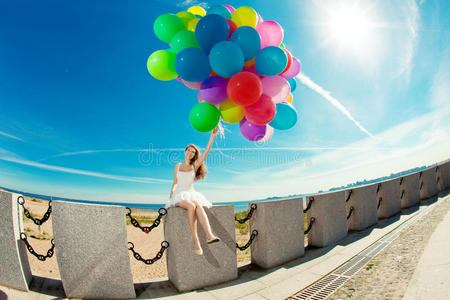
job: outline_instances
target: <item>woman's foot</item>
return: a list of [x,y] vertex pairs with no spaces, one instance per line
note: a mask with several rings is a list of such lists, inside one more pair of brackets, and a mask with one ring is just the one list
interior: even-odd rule
[[220,240],[220,238],[216,236],[212,236],[211,238],[207,239],[207,243],[209,244],[213,243],[221,241]]
[[194,249],[195,254],[199,255],[203,255],[203,251],[201,247],[199,245],[198,248],[196,246]]

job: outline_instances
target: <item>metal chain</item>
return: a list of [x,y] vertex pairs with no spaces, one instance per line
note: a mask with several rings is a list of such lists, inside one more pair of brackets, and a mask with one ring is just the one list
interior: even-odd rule
[[134,245],[132,242],[128,242],[128,244],[132,244],[131,245],[128,249],[132,251],[134,256],[136,260],[141,261],[148,265],[151,264],[152,264],[161,258],[166,248],[167,249],[169,247],[169,243],[167,241],[163,241],[162,243],[161,241],[161,248],[154,258],[150,259],[143,259],[141,255],[137,252],[134,249]]
[[377,205],[377,208],[378,210],[380,206],[382,201],[382,197],[380,197]]
[[241,219],[237,219],[235,215],[235,221],[239,222],[241,224],[245,223],[247,220],[251,219],[253,214],[257,207],[257,205],[255,204],[251,204],[251,208],[248,213],[248,214],[245,218]]
[[352,194],[353,190],[350,190],[346,200],[347,203],[349,201]]
[[347,215],[347,220],[349,220],[354,210],[354,208],[355,207],[351,206],[349,212],[348,217]]
[[380,189],[382,184],[380,182],[377,187],[377,189],[376,193],[378,193]]
[[47,255],[43,256],[45,255],[37,254],[35,251],[29,243],[27,239],[27,237],[25,233],[21,233],[20,236],[21,240],[25,243],[27,248],[30,253],[36,257],[41,261],[45,261],[47,258],[51,258],[52,257],[54,253],[54,249],[55,245],[54,243],[54,239],[51,240],[52,246],[47,252]]
[[239,246],[236,242],[236,248],[237,248],[242,251],[246,250],[252,243],[254,239],[258,234],[258,231],[257,230],[253,230],[249,240],[244,246]]
[[310,222],[307,229],[304,231],[304,234],[308,234],[312,228],[313,223],[314,225],[315,219],[316,218],[312,217],[310,218]]
[[30,219],[37,225],[39,226],[46,222],[49,218],[51,214],[52,210],[51,199],[48,203],[48,209],[46,213],[44,215],[42,219],[33,218],[27,208],[24,206],[25,200],[22,195],[17,198],[18,202],[18,204],[22,206],[23,207],[25,216]]
[[161,219],[163,216],[167,214],[167,210],[164,208],[160,208],[158,211],[159,215],[158,216],[155,220],[151,226],[146,226],[142,227],[136,219],[132,217],[131,213],[131,209],[128,207],[125,208],[128,210],[127,216],[131,217],[130,218],[131,223],[134,227],[139,228],[144,232],[147,234],[153,229],[160,225]]
[[303,210],[304,214],[305,213],[310,209],[313,202],[315,200],[314,197],[309,197],[309,202],[306,208],[306,209]]

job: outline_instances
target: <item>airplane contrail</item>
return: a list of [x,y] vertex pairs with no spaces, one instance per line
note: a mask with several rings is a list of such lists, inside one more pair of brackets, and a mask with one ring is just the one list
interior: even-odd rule
[[371,137],[375,137],[367,130],[357,121],[354,118],[350,113],[336,98],[332,97],[329,91],[327,91],[317,84],[310,79],[309,77],[302,73],[298,73],[297,77],[302,83],[316,92],[322,96],[327,100],[334,106],[344,114],[348,118],[362,131]]

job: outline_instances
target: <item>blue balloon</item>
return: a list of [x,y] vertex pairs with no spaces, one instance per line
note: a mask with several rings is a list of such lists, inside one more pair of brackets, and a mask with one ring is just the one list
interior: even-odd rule
[[295,91],[296,87],[297,86],[295,77],[293,78],[291,78],[287,79],[287,80],[289,84],[291,89],[291,93]]
[[221,5],[214,5],[207,11],[207,15],[214,14],[216,14],[228,19],[231,19],[231,14],[230,12],[225,6]]
[[281,102],[283,103],[277,103],[276,106],[276,114],[274,118],[269,124],[271,126],[276,129],[281,130],[286,130],[291,128],[296,124],[297,120],[297,113],[293,106],[286,102]]
[[255,62],[255,66],[256,70],[260,75],[267,76],[274,76],[279,74],[286,68],[288,61],[287,55],[281,48],[274,46],[269,46],[260,50],[256,56]]
[[256,56],[261,47],[261,40],[259,35],[257,31],[253,28],[249,26],[243,26],[236,29],[231,36],[230,40],[236,43],[240,46],[243,53],[245,61],[249,60]]
[[213,46],[218,42],[227,40],[229,33],[230,29],[228,23],[225,18],[219,15],[215,14],[211,14],[201,18],[196,27],[195,33],[196,39],[201,48],[208,54]]
[[216,44],[211,50],[209,58],[210,65],[215,73],[225,78],[231,77],[242,70],[244,63],[244,56],[240,47],[235,43],[231,41],[223,41]]
[[211,69],[208,57],[204,51],[198,48],[186,48],[181,51],[176,55],[174,64],[175,70],[179,77],[187,81],[192,82],[198,82],[202,81],[208,77],[211,73]]

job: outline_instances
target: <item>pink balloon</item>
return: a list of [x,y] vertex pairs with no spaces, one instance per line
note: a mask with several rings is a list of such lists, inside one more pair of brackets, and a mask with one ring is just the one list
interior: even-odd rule
[[182,82],[182,79],[178,77],[177,76],[176,80]]
[[279,103],[287,99],[290,93],[290,86],[287,80],[280,76],[270,76],[268,77],[264,77],[261,81],[263,88],[263,94],[267,95],[272,98],[273,103]]
[[190,88],[190,89],[199,90],[203,81],[197,82],[189,82],[182,79],[181,80],[184,84],[186,86]]
[[266,125],[266,132],[264,136],[261,140],[258,141],[261,142],[266,142],[272,138],[274,132],[274,128],[271,126],[267,124]]
[[269,46],[274,46],[279,47],[281,43],[283,40],[284,32],[282,27],[277,22],[273,21],[264,21],[256,27],[256,29],[259,34],[261,38],[261,49],[266,47]]
[[222,5],[224,6],[229,10],[232,15],[233,13],[235,10],[236,9],[232,6],[228,5]]
[[290,67],[285,73],[281,74],[281,76],[288,79],[296,76],[300,73],[301,69],[301,64],[299,60],[297,58],[293,57],[292,58],[292,62]]

